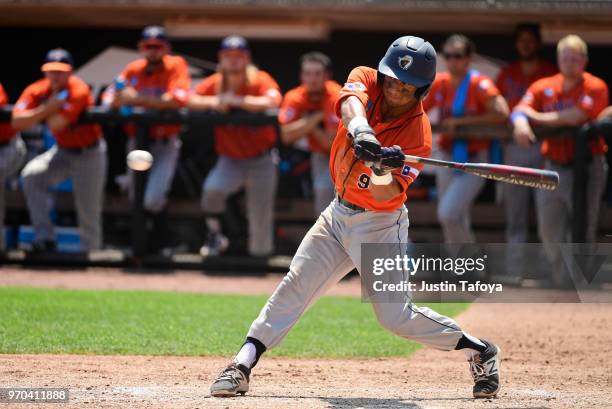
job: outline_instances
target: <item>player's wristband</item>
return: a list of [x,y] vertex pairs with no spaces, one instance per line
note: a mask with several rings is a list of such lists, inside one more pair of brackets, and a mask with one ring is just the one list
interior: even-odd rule
[[371,182],[376,185],[388,185],[392,183],[393,179],[393,177],[391,173],[387,173],[381,176],[376,175],[373,171],[370,178]]
[[362,116],[355,116],[349,123],[347,129],[350,135],[354,137],[354,132],[357,127],[360,126],[369,126],[368,122],[366,118]]
[[518,119],[523,118],[528,120],[528,119],[527,115],[523,112],[519,111],[513,111],[510,117],[512,124],[515,124]]

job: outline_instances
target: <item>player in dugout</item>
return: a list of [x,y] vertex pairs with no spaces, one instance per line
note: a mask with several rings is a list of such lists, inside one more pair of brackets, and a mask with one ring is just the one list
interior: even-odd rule
[[300,75],[301,85],[289,91],[285,94],[279,114],[279,121],[281,125],[281,136],[283,144],[290,145],[307,135],[308,147],[310,151],[311,176],[314,194],[314,208],[317,215],[321,213],[334,198],[334,190],[329,171],[329,155],[332,142],[336,132],[339,120],[334,111],[335,103],[339,96],[341,86],[331,79],[332,69],[332,62],[328,56],[319,52],[310,52],[301,57],[301,70]]
[[45,77],[28,86],[19,98],[13,109],[12,127],[17,130],[25,130],[40,124],[46,125],[56,140],[56,145],[29,161],[22,171],[23,186],[31,221],[35,231],[35,239],[32,244],[32,252],[52,252],[56,250],[55,232],[50,217],[50,202],[48,196],[48,188],[68,178],[72,181],[74,200],[80,229],[82,250],[89,251],[103,248],[101,223],[103,195],[107,168],[106,144],[103,138],[101,128],[96,124],[77,124],[80,116],[84,110],[95,103],[88,84],[73,74],[73,60],[71,54],[63,49],[55,49],[48,52],[41,70]]
[[[17,131],[8,123],[0,123],[0,257],[5,250],[5,239],[4,227],[5,209],[5,186],[8,179],[17,172],[25,160],[26,154],[26,146]],[[8,102],[8,96],[0,83],[0,107],[5,106]]]
[[[206,217],[208,236],[199,253],[204,257],[219,255],[229,247],[229,240],[222,232],[220,218],[225,211],[227,197],[245,187],[248,224],[248,251],[251,256],[262,257],[270,255],[274,249],[273,216],[277,181],[276,156],[273,151],[277,138],[274,126],[240,126],[224,125],[214,129],[215,147],[219,159],[204,181],[201,205]],[[197,85],[188,105],[190,109],[229,112],[239,110],[251,112],[260,112],[280,106],[282,97],[278,83],[266,72],[252,65],[250,49],[245,38],[238,36],[229,36],[222,40],[218,55],[219,61],[219,70]]]
[[[557,70],[553,64],[539,57],[542,44],[540,30],[538,24],[521,24],[515,29],[514,44],[518,59],[505,67],[500,72],[496,81],[497,86],[508,103],[511,110],[515,107],[530,85],[538,79],[555,74]],[[506,218],[506,242],[512,244],[508,248],[506,265],[508,280],[521,281],[524,264],[524,253],[520,244],[528,242],[528,215],[530,196],[535,195],[530,188],[512,184],[501,185]],[[510,165],[535,168],[542,168],[544,160],[540,151],[541,144],[518,139],[510,141],[504,145],[504,163]]]
[[[438,73],[430,91],[423,103],[426,112],[435,107],[439,107],[441,124],[446,127],[446,131],[439,140],[443,160],[452,160],[458,162],[496,162],[496,158],[489,158],[490,150],[490,142],[485,139],[465,139],[455,138],[453,134],[458,126],[467,125],[504,124],[508,118],[509,110],[507,103],[491,79],[475,70],[470,68],[475,46],[469,38],[460,34],[453,34],[444,42],[442,55],[446,63],[448,72]],[[444,238],[447,243],[474,243],[475,239],[471,226],[470,213],[471,206],[484,186],[485,180],[473,175],[441,170],[436,173],[436,181],[438,192],[438,218],[443,230]]]
[[[609,103],[609,91],[605,81],[585,71],[588,60],[588,48],[584,40],[576,35],[568,35],[560,40],[557,45],[557,58],[559,74],[543,78],[532,84],[513,111],[512,118],[515,139],[533,143],[537,142],[531,125],[554,127],[565,126],[579,126],[596,119]],[[567,286],[569,278],[563,265],[563,260],[558,243],[570,241],[573,200],[573,167],[575,151],[575,140],[571,138],[546,138],[542,144],[542,153],[545,158],[545,168],[559,172],[560,184],[556,190],[537,190],[536,195],[536,206],[538,218],[538,230],[549,260],[553,266],[552,284],[559,286]],[[598,136],[595,140],[589,141],[590,153],[587,178],[584,182],[587,186],[587,215],[586,238],[587,242],[594,242],[596,238],[599,210],[608,170],[605,155],[607,145],[602,137]]]
[[[184,58],[170,54],[171,48],[165,29],[159,26],[148,26],[143,29],[138,46],[142,58],[128,64],[120,74],[114,84],[107,89],[103,98],[103,103],[114,108],[127,107],[140,107],[157,110],[174,110],[186,105],[191,81],[187,63]],[[181,130],[181,125],[166,124],[151,126],[146,146],[141,148],[149,151],[154,159],[152,167],[148,171],[148,177],[145,189],[143,205],[153,223],[151,250],[156,251],[163,247],[167,231],[167,217],[166,212],[167,196],[171,188],[181,148],[181,141],[179,137]],[[129,152],[136,149],[136,127],[128,124],[125,128],[128,135],[126,150]],[[130,183],[130,196],[133,196],[133,183]],[[133,172],[128,169],[128,174],[133,177]]]

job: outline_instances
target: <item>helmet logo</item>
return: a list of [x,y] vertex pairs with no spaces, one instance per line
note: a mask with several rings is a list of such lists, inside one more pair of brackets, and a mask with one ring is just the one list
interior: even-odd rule
[[412,56],[408,55],[404,55],[404,56],[398,58],[398,63],[401,69],[406,70],[412,65],[413,60]]

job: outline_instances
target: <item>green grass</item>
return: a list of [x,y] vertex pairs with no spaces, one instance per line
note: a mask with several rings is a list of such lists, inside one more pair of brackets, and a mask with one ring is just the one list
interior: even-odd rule
[[[266,296],[220,295],[161,292],[0,288],[0,353],[63,353],[92,354],[179,355],[233,355],[241,344],[251,323],[266,300]],[[404,356],[419,348],[418,344],[406,341],[383,330],[376,321],[370,305],[351,297],[324,297],[308,311],[279,347],[270,351],[271,355],[298,357],[359,357]],[[431,307],[444,314],[453,316],[465,309],[467,304],[435,304]]]

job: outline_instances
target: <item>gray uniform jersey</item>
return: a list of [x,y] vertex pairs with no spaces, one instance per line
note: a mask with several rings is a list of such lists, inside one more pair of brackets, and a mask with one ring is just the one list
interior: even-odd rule
[[4,230],[3,232],[5,213],[5,187],[7,179],[18,171],[20,166],[23,164],[26,154],[26,147],[20,136],[12,138],[8,143],[0,147],[0,251],[4,250],[5,245],[4,240]]
[[[304,312],[332,286],[355,268],[361,273],[361,243],[399,243],[405,246],[408,238],[408,214],[405,206],[393,212],[377,212],[353,210],[346,207],[335,199],[319,217],[316,223],[305,236],[292,261],[289,271],[261,311],[258,317],[251,325],[248,336],[258,339],[269,349],[279,344],[288,332],[297,322]],[[443,350],[451,350],[455,348],[463,333],[455,321],[428,308],[418,307],[411,302],[410,293],[406,293],[406,303],[388,302],[373,302],[372,306],[379,322],[386,329],[404,338],[413,340]]]

